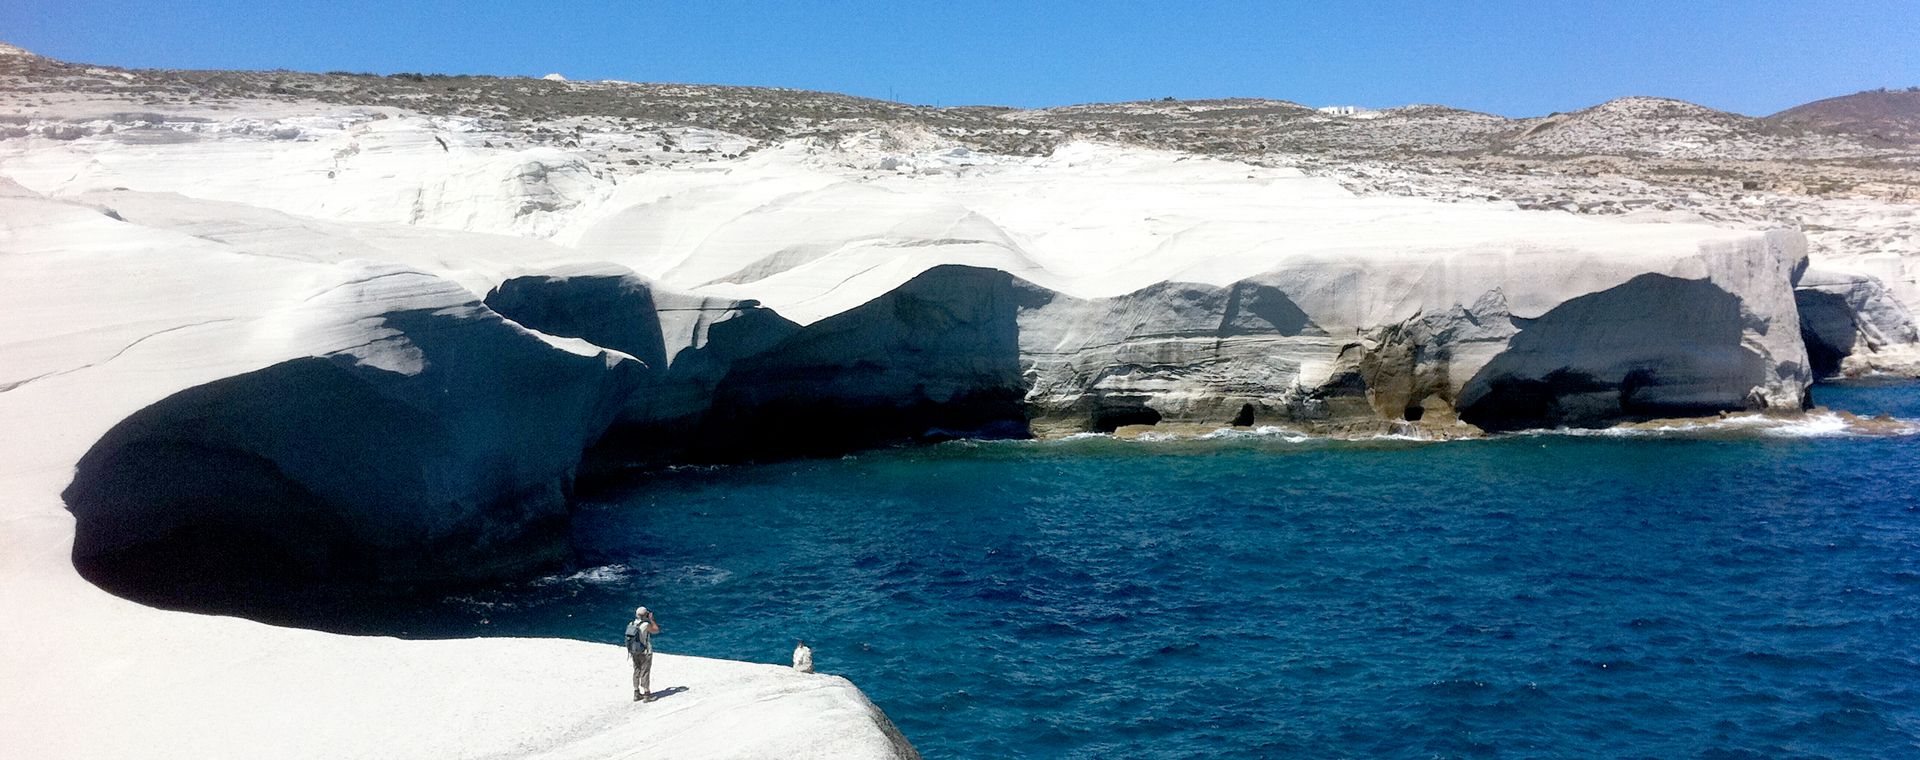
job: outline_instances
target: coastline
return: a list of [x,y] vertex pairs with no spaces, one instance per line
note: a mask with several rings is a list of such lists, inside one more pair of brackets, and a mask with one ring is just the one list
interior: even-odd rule
[[[1092,438],[1145,442],[1208,440],[1242,438],[1273,438],[1297,441],[1359,442],[1388,440],[1424,442],[1470,441],[1544,435],[1613,436],[1664,434],[1738,434],[1898,436],[1920,434],[1920,422],[1886,415],[1865,416],[1818,406],[1800,412],[1731,412],[1712,415],[1669,417],[1617,422],[1607,426],[1542,428],[1489,432],[1462,425],[1430,426],[1417,423],[1381,423],[1376,425],[1321,428],[1278,425],[1225,427],[1214,425],[1169,423],[1123,426],[1110,433],[1081,432],[1033,437],[1035,442],[1054,442]],[[1919,382],[1904,378],[1887,378],[1884,383],[1891,386]]]

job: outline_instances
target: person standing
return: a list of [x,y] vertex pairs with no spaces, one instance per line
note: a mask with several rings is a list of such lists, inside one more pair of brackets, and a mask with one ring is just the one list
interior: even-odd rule
[[653,651],[651,637],[662,631],[650,610],[643,606],[635,609],[635,618],[625,628],[625,643],[633,668],[634,701],[652,702],[654,698],[650,690],[650,670]]

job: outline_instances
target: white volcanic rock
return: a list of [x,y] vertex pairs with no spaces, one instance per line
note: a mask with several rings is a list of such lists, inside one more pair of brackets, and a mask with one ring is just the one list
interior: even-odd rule
[[1920,333],[1908,308],[1876,278],[1867,275],[1812,268],[1800,277],[1795,292],[1802,328],[1815,371],[1828,375],[1856,376],[1876,374],[1920,376]]
[[[37,755],[102,756],[223,717],[203,733],[250,756],[271,738],[313,756],[594,755],[616,742],[711,736],[693,754],[886,756],[901,750],[850,687],[799,691],[738,671],[656,705],[659,719],[581,695],[559,697],[617,650],[547,642],[405,643],[314,634],[162,613],[113,600],[73,573],[75,527],[59,493],[70,486],[81,518],[133,514],[79,548],[125,547],[172,516],[234,515],[233,469],[194,472],[173,435],[289,467],[267,493],[279,507],[314,496],[354,523],[321,534],[378,550],[476,538],[472,548],[526,549],[501,528],[553,516],[569,468],[611,419],[623,446],[782,450],[810,438],[854,445],[874,438],[1022,423],[1048,433],[1166,420],[1212,425],[1256,421],[1359,428],[1460,418],[1495,428],[1726,409],[1796,409],[1810,380],[1790,276],[1803,264],[1798,235],[1521,212],[1510,204],[1357,197],[1334,182],[1288,170],[1080,142],[1041,158],[887,143],[784,144],[731,160],[622,170],[588,157],[605,153],[529,147],[477,120],[426,118],[387,109],[318,109],[251,119],[211,111],[165,114],[158,125],[0,140],[0,418],[11,438],[0,585],[32,629],[4,624],[8,715],[54,729],[6,746],[53,746]],[[111,465],[122,449],[157,440],[180,483]],[[322,671],[324,696],[276,703],[267,697]],[[372,512],[372,477],[422,525]],[[126,630],[152,626],[178,654],[161,660]],[[326,551],[282,544],[279,554],[325,568]],[[235,530],[288,526],[261,515],[234,516]],[[376,566],[372,573],[430,577],[429,567]],[[321,430],[341,446],[300,441]],[[122,697],[126,683],[163,685]]]
[[[131,568],[153,584],[153,567],[190,567],[195,563],[177,558],[175,535],[192,535],[191,550],[204,553],[206,541],[227,544],[212,572],[410,582],[490,578],[559,562],[569,556],[568,498],[581,452],[601,436],[621,403],[641,383],[639,363],[583,342],[560,342],[505,321],[451,282],[397,267],[347,269],[350,279],[308,298],[300,307],[330,335],[353,330],[361,342],[336,349],[297,331],[278,335],[286,347],[311,345],[315,354],[188,389],[146,408],[116,426],[79,462],[74,484],[64,495],[77,520],[75,562],[103,579]],[[295,330],[308,329],[303,315],[283,320]]]
[[[0,618],[1,748],[29,757],[598,757],[625,751],[687,757],[903,758],[912,751],[871,704],[843,679],[799,676],[784,668],[659,655],[655,684],[688,690],[644,707],[628,702],[627,666],[620,648],[587,643],[513,639],[413,642],[277,628],[235,619],[154,610],[109,595],[74,572],[75,523],[61,490],[99,488],[103,482],[75,476],[75,463],[143,415],[179,407],[177,399],[319,362],[381,398],[374,406],[335,406],[314,387],[288,389],[306,419],[281,418],[260,406],[274,396],[244,394],[205,408],[206,418],[146,431],[186,438],[199,426],[233,423],[214,439],[293,463],[300,483],[354,483],[386,469],[434,494],[468,493],[483,461],[503,488],[522,477],[543,491],[565,448],[583,446],[601,380],[557,382],[562,377],[613,377],[635,361],[588,344],[524,331],[473,303],[475,294],[427,272],[348,257],[380,255],[397,236],[368,234],[377,244],[308,250],[316,242],[346,240],[338,224],[288,225],[286,216],[168,196],[112,195],[133,217],[172,208],[178,230],[125,221],[90,197],[81,202],[50,201],[0,181],[0,288],[8,318],[0,328],[0,425],[7,429],[0,492],[0,592],[9,612]],[[377,424],[377,405],[412,406],[423,427],[392,430],[400,439],[424,431],[450,434],[431,458],[381,441],[350,451],[318,436]],[[119,535],[168,516],[129,501],[136,523],[105,526]],[[402,515],[375,516],[367,530],[391,529]],[[346,456],[328,473],[315,451]],[[486,237],[454,234],[451,249]],[[499,252],[527,251],[503,240]]]
[[[1442,364],[1419,370],[1435,380],[1382,395],[1368,413],[1389,420],[1406,412],[1404,395],[1480,403],[1500,377],[1531,383],[1582,376],[1618,400],[1630,374],[1643,413],[1799,407],[1809,378],[1796,329],[1798,322],[1788,277],[1806,255],[1798,234],[1751,233],[1687,225],[1644,225],[1518,211],[1496,204],[1442,204],[1390,198],[1356,198],[1332,183],[1284,170],[1081,144],[1039,160],[980,159],[934,171],[864,175],[834,168],[833,156],[764,154],[720,173],[629,182],[621,193],[642,199],[572,235],[596,257],[627,264],[673,288],[759,301],[803,325],[870,301],[931,267],[955,263],[1006,271],[1058,295],[1019,316],[1022,358],[1035,373],[1029,401],[1043,417],[1059,414],[1097,428],[1107,401],[1186,421],[1225,423],[1248,404],[1302,421],[1349,415],[1312,400],[1324,385],[1342,382],[1387,330],[1417,343]],[[1653,290],[1604,302],[1621,314],[1551,347],[1531,337],[1507,346],[1532,320],[1565,323],[1555,310],[1574,300],[1623,287],[1648,274],[1700,284],[1728,305],[1710,330],[1688,304],[1689,293]],[[1233,287],[1242,282],[1262,285],[1316,332],[1223,339]],[[1545,424],[1639,415],[1616,403],[1612,411],[1586,404],[1511,422]],[[1452,314],[1511,325],[1510,332],[1434,322]],[[1475,375],[1508,348],[1518,349],[1475,386]],[[1448,336],[1474,335],[1471,345],[1454,345]],[[1244,352],[1245,365],[1218,352]]]
[[[1798,409],[1809,379],[1797,330],[1788,274],[1802,256],[1797,235],[1777,234],[1715,245],[1663,263],[1659,273],[1643,273],[1606,288],[1567,287],[1568,256],[1590,271],[1621,262],[1586,260],[1571,252],[1500,256],[1492,263],[1470,253],[1431,253],[1412,259],[1360,262],[1309,257],[1228,286],[1177,283],[1155,286],[1123,296],[1088,301],[1055,297],[1021,316],[1023,354],[1037,378],[1028,399],[1040,415],[1064,417],[1063,431],[1168,420],[1207,424],[1418,420],[1437,408],[1487,427],[1589,424],[1636,416],[1672,415],[1741,408]],[[1391,300],[1371,306],[1349,293],[1386,295]]]
[[487,295],[487,305],[511,319],[547,334],[577,338],[636,356],[649,367],[641,388],[629,395],[617,418],[618,439],[636,442],[625,454],[638,459],[671,458],[699,444],[692,436],[714,403],[716,390],[736,361],[762,353],[801,329],[798,325],[753,302],[700,296],[665,289],[625,268],[606,264],[581,264],[509,279]]
[[[5,199],[9,301],[19,315],[7,337],[11,363],[0,386],[17,395],[80,373],[121,383],[106,391],[147,408],[114,429],[84,461],[68,500],[83,521],[77,556],[90,561],[180,529],[215,521],[269,544],[277,537],[309,542],[310,558],[279,544],[291,564],[325,565],[328,550],[353,554],[373,575],[425,573],[436,562],[451,575],[484,571],[489,562],[515,562],[515,553],[465,555],[441,543],[455,535],[476,547],[518,540],[516,524],[554,523],[580,450],[597,438],[631,385],[621,379],[632,359],[590,345],[525,331],[480,306],[470,292],[441,278],[392,264],[347,260],[335,263],[273,253],[275,235],[234,233],[244,246],[134,224],[112,211],[15,195]],[[168,359],[169,375],[126,374],[145,351],[179,341],[201,341],[201,354]],[[283,514],[204,490],[217,477],[236,495],[253,488],[300,495]],[[525,557],[558,557],[551,547]],[[294,234],[291,248],[314,237]]]
[[176,192],[203,199],[233,201],[302,215],[348,221],[382,222],[534,236],[549,234],[566,213],[606,192],[613,183],[576,154],[547,146],[509,150],[485,148],[489,136],[476,132],[472,120],[399,116],[364,109],[322,116],[289,117],[268,123],[181,121],[143,129],[123,129],[72,140],[33,138],[0,149],[5,175],[39,192],[63,195],[125,187],[143,191]]

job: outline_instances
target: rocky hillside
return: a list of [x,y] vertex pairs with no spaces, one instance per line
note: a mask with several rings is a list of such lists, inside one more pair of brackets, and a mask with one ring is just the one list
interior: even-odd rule
[[1772,158],[1817,159],[1875,156],[1874,149],[1856,137],[1774,123],[1672,99],[1633,97],[1618,99],[1576,112],[1524,120],[1501,136],[1501,147],[1512,154],[1562,156],[1607,155],[1652,156],[1667,158],[1758,160]]
[[[406,73],[382,75],[345,72],[133,70],[63,62],[12,49],[0,59],[0,109],[15,123],[39,110],[76,99],[111,99],[131,108],[178,106],[234,107],[244,101],[320,102],[339,105],[400,108],[424,114],[489,120],[535,139],[564,145],[594,125],[617,129],[676,127],[715,130],[761,142],[810,137],[836,138],[877,128],[928,135],[990,153],[1039,155],[1071,140],[1097,139],[1211,155],[1256,158],[1274,153],[1346,157],[1501,155],[1556,157],[1603,155],[1707,160],[1874,161],[1899,158],[1901,152],[1791,111],[1763,121],[1664,98],[1623,98],[1576,112],[1518,120],[1441,106],[1419,105],[1334,116],[1288,101],[1254,99],[1141,101],[1026,110],[982,106],[934,108],[836,94],[773,88]],[[1883,101],[1906,93],[1881,93]]]
[[1879,89],[1815,101],[1785,110],[1766,118],[1771,123],[1861,135],[1896,144],[1913,145],[1920,144],[1920,86],[1902,90]]

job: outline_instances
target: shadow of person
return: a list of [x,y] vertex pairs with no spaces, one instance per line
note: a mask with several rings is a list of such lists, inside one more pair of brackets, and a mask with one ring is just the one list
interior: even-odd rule
[[656,700],[684,692],[688,691],[690,687],[684,686],[675,686],[668,688],[652,692],[652,697]]

